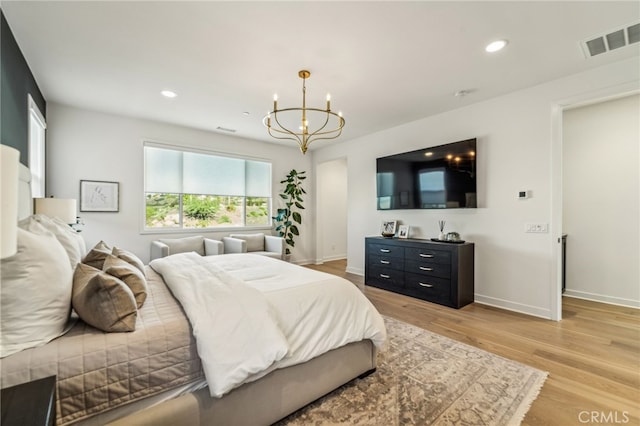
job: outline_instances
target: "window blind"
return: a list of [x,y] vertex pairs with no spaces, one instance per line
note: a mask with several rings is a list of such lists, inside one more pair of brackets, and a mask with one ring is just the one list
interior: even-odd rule
[[144,146],[145,166],[145,193],[174,193],[231,196],[271,197],[271,164],[267,162],[220,156],[216,155],[162,148],[154,146]]

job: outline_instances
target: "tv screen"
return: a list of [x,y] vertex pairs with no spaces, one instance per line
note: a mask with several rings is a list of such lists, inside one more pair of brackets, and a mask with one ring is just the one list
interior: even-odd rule
[[377,210],[417,209],[477,208],[476,185],[476,138],[389,156],[377,158]]

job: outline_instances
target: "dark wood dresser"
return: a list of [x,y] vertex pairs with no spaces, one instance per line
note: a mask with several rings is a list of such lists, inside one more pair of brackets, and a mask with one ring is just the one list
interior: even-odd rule
[[466,242],[460,244],[414,239],[403,239],[376,237],[366,237],[365,242],[365,284],[455,308],[460,308],[474,301],[474,244]]

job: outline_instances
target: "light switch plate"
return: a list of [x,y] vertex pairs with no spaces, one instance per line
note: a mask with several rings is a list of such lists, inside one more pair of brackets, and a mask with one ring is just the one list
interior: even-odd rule
[[525,233],[548,233],[548,224],[546,223],[525,223]]

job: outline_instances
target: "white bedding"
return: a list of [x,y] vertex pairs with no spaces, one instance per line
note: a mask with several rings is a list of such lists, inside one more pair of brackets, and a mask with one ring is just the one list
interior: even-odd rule
[[328,351],[359,340],[370,339],[381,350],[386,340],[386,331],[382,317],[364,295],[350,282],[338,277],[262,256],[249,254],[236,254],[202,257],[193,253],[182,253],[151,261],[150,266],[161,274],[174,295],[181,303],[192,325],[211,395],[218,397],[247,381],[255,380],[274,369],[302,363]]

